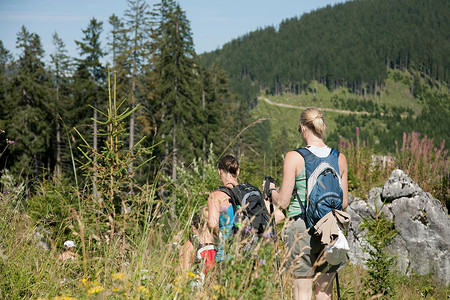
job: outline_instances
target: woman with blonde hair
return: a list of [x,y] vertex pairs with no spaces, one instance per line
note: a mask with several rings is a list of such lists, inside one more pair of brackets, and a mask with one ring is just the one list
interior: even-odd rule
[[[332,289],[332,282],[336,271],[339,266],[333,266],[319,260],[324,248],[321,243],[308,233],[304,218],[306,203],[306,177],[305,160],[299,151],[294,150],[287,153],[284,160],[282,185],[279,191],[272,182],[269,189],[274,203],[284,209],[288,208],[288,216],[292,220],[286,229],[284,236],[288,251],[288,267],[292,270],[294,295],[295,299],[311,299],[314,285],[315,300],[331,299]],[[322,113],[316,108],[307,108],[301,115],[298,129],[309,153],[313,154],[317,157],[322,158],[334,156],[330,158],[337,167],[336,173],[340,174],[343,193],[342,202],[342,209],[346,208],[348,201],[347,162],[345,156],[336,150],[329,147],[324,143],[323,138],[326,127]],[[294,191],[294,196],[291,200]]]

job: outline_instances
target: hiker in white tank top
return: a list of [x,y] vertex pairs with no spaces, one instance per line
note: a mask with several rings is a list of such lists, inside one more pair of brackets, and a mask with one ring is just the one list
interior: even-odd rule
[[[301,227],[305,231],[304,221],[296,215],[294,220],[285,231],[291,235],[286,242],[288,247],[294,251],[287,251],[292,255],[286,259],[292,262],[298,262],[289,269],[293,271],[293,290],[295,299],[311,299],[314,289],[315,299],[318,300],[331,299],[331,297],[335,272],[322,274],[314,282],[315,273],[321,271],[314,264],[316,258],[314,249],[322,245],[315,245],[314,239],[306,233],[302,232]],[[275,185],[272,182],[270,186],[272,202],[284,210],[294,204],[294,200],[291,202],[291,198],[295,186],[302,186],[303,191],[298,191],[298,194],[293,198],[305,201],[306,176],[304,166],[304,158],[296,151],[291,151],[286,154],[283,169],[283,180],[280,190],[276,189]],[[299,131],[309,150],[316,155],[320,157],[325,157],[329,155],[331,150],[323,141],[323,134],[326,128],[322,114],[317,108],[309,108],[302,112],[300,119]],[[347,160],[341,152],[338,160],[341,177],[343,193],[343,201],[342,208],[346,209],[348,202]],[[300,238],[300,244],[303,243],[310,247],[303,247],[303,249],[311,249],[311,251],[296,251],[295,244],[296,246]],[[299,206],[293,210],[289,209],[289,217],[293,218],[295,213],[299,215]]]

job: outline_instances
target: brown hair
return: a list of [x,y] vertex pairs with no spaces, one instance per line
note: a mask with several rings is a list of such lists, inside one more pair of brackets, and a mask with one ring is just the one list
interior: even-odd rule
[[239,163],[237,159],[232,155],[225,155],[219,159],[217,166],[218,169],[227,172],[236,177],[237,177],[237,172],[239,168]]
[[323,116],[323,114],[316,108],[306,108],[302,113],[300,117],[300,124],[307,127],[312,130],[317,134],[321,136],[322,136],[325,130],[325,122]]

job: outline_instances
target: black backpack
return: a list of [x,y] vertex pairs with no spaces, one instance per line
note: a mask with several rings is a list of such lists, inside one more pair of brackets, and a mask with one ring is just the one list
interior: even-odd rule
[[[229,196],[235,215],[234,232],[238,231],[241,224],[245,223],[251,220],[251,228],[255,230],[259,234],[263,234],[269,224],[269,220],[270,218],[260,190],[256,187],[248,183],[244,183],[230,188],[225,186],[221,186],[217,189],[225,193]],[[243,208],[241,217],[239,210]]]

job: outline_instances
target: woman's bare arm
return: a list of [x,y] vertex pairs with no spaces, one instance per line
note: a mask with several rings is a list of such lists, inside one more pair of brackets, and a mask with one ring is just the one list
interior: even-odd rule
[[181,269],[181,271],[190,269],[192,266],[194,259],[194,255],[195,255],[194,251],[194,247],[192,243],[191,243],[189,239],[183,246],[180,250],[179,256],[179,260]]
[[344,154],[340,153],[339,158],[339,168],[341,176],[341,180],[343,191],[343,203],[342,208],[345,209],[348,205],[348,169],[347,162],[346,158]]
[[[279,224],[281,222],[285,219],[285,216],[283,212],[275,205],[274,206],[274,212],[275,224]],[[266,207],[269,213],[271,212],[270,209],[270,202],[266,200],[264,200]]]
[[[289,205],[294,187],[295,183],[295,178],[300,171],[303,167],[304,163],[303,157],[299,153],[295,151],[291,151],[286,154],[284,162],[283,171],[283,179],[281,187],[279,191],[272,191],[272,198],[275,204],[279,205],[282,209],[286,209]],[[270,188],[275,188],[275,184],[271,183]]]
[[219,191],[214,191],[209,195],[208,202],[208,226],[211,230],[213,233],[218,231],[219,229],[220,206],[220,198],[223,197],[223,193]]

